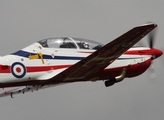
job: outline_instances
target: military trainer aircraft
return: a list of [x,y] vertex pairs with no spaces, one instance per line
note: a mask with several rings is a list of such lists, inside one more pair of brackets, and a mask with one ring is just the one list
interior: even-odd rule
[[101,43],[85,39],[69,37],[60,37],[44,39],[34,43],[29,46],[11,54],[0,57],[0,88],[13,87],[18,87],[11,90],[7,90],[0,94],[0,97],[7,96],[13,97],[13,95],[46,88],[68,83],[75,82],[94,81],[98,81],[103,80],[106,87],[113,85],[118,82],[122,81],[124,78],[135,77],[145,72],[150,66],[152,61],[162,55],[162,51],[159,50],[153,47],[153,40],[150,40],[150,47],[133,47],[136,43],[155,28],[158,26],[153,23],[146,24],[135,27],[106,45],[101,44]]

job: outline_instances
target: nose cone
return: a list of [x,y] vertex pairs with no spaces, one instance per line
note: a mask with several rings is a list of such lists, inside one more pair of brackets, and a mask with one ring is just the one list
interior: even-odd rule
[[163,53],[162,51],[155,48],[152,48],[151,50],[153,55],[153,59],[155,59],[161,56]]

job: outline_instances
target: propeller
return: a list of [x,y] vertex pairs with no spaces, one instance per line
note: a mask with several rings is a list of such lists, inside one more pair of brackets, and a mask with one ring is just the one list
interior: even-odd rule
[[[150,48],[152,57],[151,56],[152,61],[150,62],[152,62],[150,68],[148,70],[150,74],[151,79],[156,79],[155,67],[153,62],[155,62],[153,60],[158,57],[161,56],[162,53],[160,52],[163,52],[154,48],[156,35],[157,31],[157,28],[155,29],[149,33],[147,37],[148,39],[148,47]],[[139,45],[144,46],[146,46],[141,42],[140,41]]]
[[[156,30],[158,29],[155,29],[149,33],[147,37],[148,41],[148,47],[150,48],[152,56],[152,60],[151,63],[152,61],[150,68],[148,70],[150,74],[150,78],[153,79],[157,78],[156,77],[154,65],[153,60],[155,57],[154,52],[153,54],[153,50],[155,42]],[[141,41],[137,44],[140,46],[147,46]]]
[[155,29],[149,33],[148,37],[148,41],[149,47],[151,51],[152,57],[152,62],[150,67],[149,70],[151,74],[152,75],[150,75],[152,79],[155,79],[156,77],[155,69],[154,65],[153,61],[154,62],[153,60],[158,57],[162,55],[162,51],[156,49],[154,48],[156,33],[157,33],[157,29]]
[[[148,40],[149,48],[151,49],[152,55],[152,59],[155,57],[152,51],[153,46],[154,48],[155,41],[156,29],[152,31],[148,34]],[[155,79],[156,77],[156,76],[153,60],[149,69],[150,73],[150,75],[151,79]]]

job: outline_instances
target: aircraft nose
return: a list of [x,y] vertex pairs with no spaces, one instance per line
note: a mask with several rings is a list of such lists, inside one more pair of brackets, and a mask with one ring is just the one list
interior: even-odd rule
[[152,48],[151,50],[153,55],[152,59],[155,59],[161,56],[163,53],[162,51],[155,48]]

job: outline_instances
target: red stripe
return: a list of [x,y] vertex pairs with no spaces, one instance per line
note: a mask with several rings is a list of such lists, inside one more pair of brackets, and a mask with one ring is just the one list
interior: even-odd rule
[[0,73],[10,73],[10,66],[6,65],[0,65]]
[[[54,70],[65,68],[67,68],[71,66],[72,65],[58,65],[56,66],[26,66],[27,73],[28,72],[41,72],[45,71]],[[11,67],[12,66],[0,65],[0,73],[11,73],[10,69]]]
[[[151,50],[147,49],[148,50],[129,50],[123,53],[125,54],[138,55],[151,55]],[[92,54],[94,52],[87,52],[79,51],[79,53],[81,53]]]
[[40,72],[44,71],[55,70],[59,69],[66,68],[70,67],[72,65],[60,65],[58,66],[34,66],[36,67],[30,66],[32,67],[27,66],[26,68],[27,72]]
[[147,49],[148,50],[130,50],[123,53],[125,54],[138,55],[151,55],[151,53],[152,55],[151,50]]

